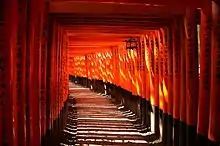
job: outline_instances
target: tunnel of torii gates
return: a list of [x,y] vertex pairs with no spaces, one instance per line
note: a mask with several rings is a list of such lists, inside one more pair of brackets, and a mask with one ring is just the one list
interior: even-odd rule
[[[149,126],[153,120],[155,127],[150,127],[158,137],[162,135],[164,145],[198,146],[219,145],[220,139],[220,96],[219,92],[220,86],[220,14],[218,1],[200,0],[183,0],[179,1],[171,0],[79,0],[52,0],[48,1],[42,0],[0,0],[0,111],[0,146],[38,146],[57,133],[56,127],[62,128],[65,123],[57,119],[63,118],[62,114],[65,108],[65,104],[68,96],[68,85],[69,79],[89,87],[93,90],[105,91],[110,94],[139,116],[145,126]],[[126,48],[124,41],[131,36],[137,39],[138,47],[132,50]],[[162,134],[159,127],[162,123]],[[153,113],[154,121],[152,117],[149,113]]]

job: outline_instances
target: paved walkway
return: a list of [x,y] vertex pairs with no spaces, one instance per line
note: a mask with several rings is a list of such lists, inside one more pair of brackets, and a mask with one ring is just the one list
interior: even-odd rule
[[131,112],[119,110],[121,108],[113,104],[113,103],[108,96],[98,94],[93,92],[86,88],[70,83],[69,86],[70,94],[72,99],[72,103],[70,106],[68,116],[68,121],[65,129],[64,130],[65,135],[65,139],[60,145],[92,145],[136,145],[148,145],[146,141],[143,136],[143,133],[141,133],[133,126],[131,118],[126,118],[133,116]]

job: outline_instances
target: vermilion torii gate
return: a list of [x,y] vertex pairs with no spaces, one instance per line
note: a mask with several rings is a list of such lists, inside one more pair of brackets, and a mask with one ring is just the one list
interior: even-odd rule
[[[159,134],[159,112],[163,115],[163,132],[164,145],[182,145],[218,145],[220,140],[220,130],[218,125],[220,119],[218,115],[220,104],[218,91],[220,85],[219,72],[219,3],[215,1],[204,0],[200,1],[150,0],[108,0],[104,1],[98,0],[68,1],[62,0],[1,0],[0,5],[0,106],[0,145],[19,146],[38,146],[42,144],[46,135],[53,135],[58,132],[53,127],[62,127],[59,122],[54,122],[61,117],[68,94],[68,74],[89,80],[98,80],[109,85],[125,90],[131,94],[132,98],[139,98],[143,107],[148,104],[154,107],[155,121],[155,132]],[[131,36],[138,37],[139,46],[137,50],[132,51],[126,50],[123,41]],[[200,36],[198,36],[197,25],[200,25]],[[144,117],[146,113],[141,111],[139,116]],[[133,107],[138,106],[134,102]]]

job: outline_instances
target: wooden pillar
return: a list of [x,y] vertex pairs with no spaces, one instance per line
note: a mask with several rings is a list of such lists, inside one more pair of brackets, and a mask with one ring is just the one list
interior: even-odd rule
[[195,144],[196,136],[197,120],[198,100],[198,45],[197,30],[196,13],[197,9],[187,9],[186,12],[186,29],[186,44],[187,42],[186,51],[186,103],[187,107],[186,111],[187,117],[187,130],[187,146],[193,146],[197,144]]
[[[50,135],[50,131],[52,124],[51,126],[52,110],[52,98],[54,93],[53,92],[53,86],[54,82],[53,78],[54,74],[54,48],[53,50],[54,45],[54,41],[55,25],[49,16],[48,21],[49,21],[48,28],[48,43],[47,48],[48,46],[47,61],[47,90],[46,107],[46,113],[47,135]],[[47,142],[47,137],[46,140]]]
[[55,20],[51,20],[52,31],[51,42],[51,46],[49,46],[50,51],[49,51],[48,55],[50,54],[49,58],[48,59],[50,67],[50,81],[49,86],[50,90],[50,94],[49,98],[50,98],[48,107],[50,107],[50,118],[47,120],[49,120],[50,138],[53,138],[48,140],[50,141],[48,142],[53,142],[51,143],[55,144],[57,139],[54,137],[56,132],[55,126],[56,128],[56,126],[54,122],[56,116],[57,100],[58,93],[57,84],[57,52],[58,32],[58,28],[57,24]]
[[41,136],[45,136],[47,127],[46,126],[46,110],[47,106],[46,102],[47,98],[49,98],[46,93],[47,93],[47,40],[48,42],[47,37],[47,22],[48,24],[47,19],[47,5],[44,4],[42,8],[43,10],[41,17],[42,21],[42,25],[41,27],[42,33],[41,46],[40,58],[41,68],[40,66],[41,72],[41,86],[40,84],[41,96],[40,102],[41,108]]
[[159,43],[157,39],[156,40],[155,31],[154,34],[152,36],[152,42],[153,48],[152,46],[153,52],[150,56],[154,58],[153,66],[154,65],[153,69],[154,81],[153,79],[154,91],[154,108],[155,124],[155,133],[158,138],[160,134],[159,125],[159,46],[158,42]]
[[180,78],[181,82],[180,91],[180,100],[179,104],[180,112],[180,123],[179,142],[179,146],[186,146],[186,51],[186,44],[184,26],[183,27],[184,23],[182,20],[179,27],[181,39],[180,45],[181,44],[180,48],[181,62],[181,74]]
[[[3,61],[3,55],[0,55],[0,140],[1,138],[0,142],[0,146],[2,146],[4,137],[3,136],[4,132],[3,134],[3,126],[4,118],[3,114],[4,98],[2,94],[4,91],[2,85],[3,84],[5,83],[3,82],[2,81],[2,77],[4,77],[3,75],[4,65],[2,61]],[[3,1],[4,0],[0,1],[0,48],[3,48],[4,47],[3,43],[4,45],[4,40],[3,36],[4,37],[3,33],[4,27],[4,5]],[[2,53],[1,50],[0,52]]]
[[159,108],[160,108],[162,113],[164,113],[164,102],[163,87],[164,71],[163,65],[164,63],[164,45],[163,38],[162,38],[164,34],[160,34],[160,32],[158,31],[156,31],[156,46],[158,49],[158,64],[159,80],[159,84],[158,82],[159,86]]
[[[53,132],[53,133],[55,137],[57,130],[56,132],[57,128],[57,123],[54,123],[54,122],[56,119],[58,115],[59,103],[60,90],[59,89],[59,63],[60,65],[59,60],[60,55],[59,53],[60,45],[59,47],[60,39],[60,28],[58,24],[57,27],[57,33],[55,37],[56,37],[55,42],[55,49],[54,47],[55,51],[55,77],[54,94],[55,94],[54,97],[53,112],[53,116],[52,123],[56,125],[53,125],[53,128],[55,128]],[[56,138],[55,142],[57,140]]]
[[[163,67],[163,78],[162,82],[163,100],[164,113],[163,122],[163,138],[164,144],[168,145],[168,139],[170,143],[169,146],[171,146],[172,140],[172,117],[171,119],[172,113],[172,95],[173,95],[171,91],[172,91],[172,83],[170,79],[170,74],[172,74],[172,68],[170,68],[170,60],[172,60],[172,56],[171,52],[169,55],[169,51],[172,52],[172,48],[169,35],[170,35],[170,28],[168,27],[164,27],[166,28],[161,29],[161,37],[163,48],[163,65],[160,67]],[[172,62],[171,63],[172,65]]]
[[14,146],[18,145],[17,124],[17,88],[17,76],[18,68],[16,68],[17,62],[17,41],[18,19],[18,1],[16,0],[4,0],[3,3],[3,9],[0,11],[3,11],[3,17],[1,17],[1,27],[2,29],[0,30],[3,35],[1,38],[3,41],[1,42],[0,57],[0,102],[1,118],[0,129],[2,133],[0,139],[0,145],[7,145]]
[[60,92],[59,95],[59,103],[58,110],[58,114],[59,116],[59,112],[61,108],[62,100],[62,92],[63,94],[62,89],[63,85],[62,82],[62,78],[63,66],[62,62],[63,58],[63,48],[62,50],[63,46],[63,29],[61,28],[60,36],[59,43],[60,41],[59,48],[59,53],[58,51],[59,57],[59,64],[58,68],[59,72],[59,78],[58,87]]
[[29,15],[28,19],[29,23],[28,28],[28,40],[27,50],[28,48],[27,54],[28,58],[27,63],[28,78],[27,89],[28,95],[27,99],[28,109],[27,113],[28,117],[27,116],[28,122],[28,128],[27,134],[29,137],[27,143],[27,145],[38,146],[40,145],[41,138],[40,137],[40,107],[39,109],[40,103],[40,91],[39,87],[40,83],[40,79],[39,74],[40,76],[39,69],[39,58],[40,54],[39,50],[40,46],[40,21],[41,23],[40,18],[38,7],[40,3],[34,0],[29,1],[29,9],[28,13]]
[[166,117],[167,119],[166,113],[167,115],[167,111],[164,91],[163,91],[166,87],[164,86],[165,82],[164,83],[165,71],[164,73],[165,69],[164,67],[165,61],[165,57],[164,59],[165,51],[165,47],[164,33],[162,29],[162,32],[158,31],[157,32],[158,47],[159,51],[159,106],[161,113],[161,118],[160,123],[162,127],[161,126],[162,130],[161,133],[163,144],[166,145],[166,134],[167,122]]
[[17,78],[18,86],[17,85],[18,91],[17,89],[18,99],[18,123],[18,145],[26,146],[26,136],[27,138],[26,131],[26,87],[26,40],[27,20],[27,2],[28,1],[24,0],[19,3],[19,18],[18,33],[17,42],[18,40],[17,51],[17,56],[18,58],[17,67],[19,67],[18,72]]
[[145,80],[146,76],[145,69],[145,43],[143,35],[140,40],[140,45],[139,58],[140,64],[139,62],[140,66],[139,69],[140,75],[138,79],[139,81],[140,92],[141,100],[141,104],[142,116],[141,114],[142,119],[142,123],[145,127],[147,124],[146,125],[147,119],[147,112],[146,105],[147,107],[146,103],[147,105],[145,94],[144,92],[146,92],[146,84]]
[[213,24],[212,41],[211,62],[211,89],[210,106],[209,125],[209,134],[208,132],[209,139],[211,139],[214,143],[212,144],[213,146],[220,142],[220,127],[219,129],[220,118],[219,114],[220,108],[220,101],[219,97],[220,81],[220,44],[219,40],[220,36],[220,8],[219,10],[220,6],[213,2],[212,9],[213,11],[212,16],[213,14]]
[[145,65],[144,70],[145,81],[144,79],[145,84],[144,93],[145,91],[146,105],[146,112],[147,110],[146,117],[146,123],[147,127],[150,127],[151,123],[150,118],[151,109],[150,106],[151,108],[150,101],[150,87],[151,77],[150,73],[151,75],[150,60],[150,47],[149,36],[145,36],[144,39],[145,44],[144,49],[145,47],[144,54],[145,52],[144,59],[145,59],[144,64],[145,62],[144,67]]
[[144,64],[145,62],[144,66],[145,72],[144,75],[145,73],[145,81],[144,79],[145,85],[144,92],[146,100],[149,102],[150,102],[150,72],[151,74],[150,69],[150,47],[149,36],[145,36],[144,39],[145,44],[144,49],[145,47],[144,54],[145,52],[144,59],[145,59]]
[[[68,86],[68,56],[67,41],[67,34],[64,34],[63,49],[64,56],[63,60],[64,64],[63,62],[64,66],[63,77],[63,87],[64,85],[63,89],[64,91],[63,96],[62,107],[63,107],[66,100],[68,96],[68,89],[69,91]],[[87,73],[88,71],[88,57],[86,57]],[[87,74],[87,80],[88,78],[88,72]],[[88,84],[87,82],[87,88],[88,86],[89,82]]]
[[173,110],[174,126],[173,124],[174,130],[174,134],[173,132],[174,140],[174,146],[178,146],[179,144],[179,135],[180,111],[180,100],[181,82],[181,45],[181,41],[179,27],[179,23],[177,19],[176,19],[172,27],[172,37],[173,45],[172,43],[173,49]]
[[[58,39],[56,48],[57,48],[56,52],[57,58],[57,66],[56,66],[57,68],[56,69],[57,73],[56,82],[57,80],[56,84],[57,92],[56,99],[57,97],[56,106],[56,114],[55,119],[59,118],[60,103],[61,99],[61,93],[62,95],[61,88],[61,76],[62,68],[61,64],[62,56],[62,52],[61,48],[62,42],[62,31],[60,27],[58,27]],[[58,126],[57,128],[59,128]]]
[[210,96],[211,76],[211,37],[212,32],[211,28],[212,26],[211,3],[212,2],[208,3],[202,8],[201,12],[200,41],[200,70],[199,91],[198,112],[197,132],[198,134],[197,141],[197,145],[201,146],[205,146],[208,145],[208,137],[209,117],[209,110]]
[[[151,118],[150,122],[151,120],[151,125],[150,123],[151,127],[151,131],[155,132],[155,121],[154,121],[155,119],[156,118],[151,115],[155,115],[155,111],[154,109],[156,108],[153,108],[155,106],[154,93],[154,77],[153,79],[154,73],[154,49],[153,49],[154,47],[152,35],[153,34],[149,33],[148,36],[149,49],[148,47],[149,55],[149,89],[150,87],[149,91],[150,89],[149,93],[149,97],[150,105],[152,106],[152,113],[150,113]],[[152,127],[153,126],[154,124],[154,127]]]
[[174,94],[173,88],[174,90],[173,81],[173,73],[174,75],[173,68],[173,53],[174,49],[172,37],[173,33],[172,27],[171,25],[168,29],[167,27],[166,41],[167,46],[166,53],[167,53],[165,57],[166,59],[165,68],[167,68],[165,72],[166,72],[167,80],[167,87],[168,95],[167,100],[168,98],[167,107],[168,118],[167,121],[167,146],[172,146],[173,144],[173,134],[174,136],[173,130],[174,124],[173,117],[173,100],[174,102],[173,96],[174,98],[173,92]]

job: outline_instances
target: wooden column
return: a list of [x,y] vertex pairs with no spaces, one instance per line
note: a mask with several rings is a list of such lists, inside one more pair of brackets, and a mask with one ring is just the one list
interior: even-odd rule
[[164,89],[166,89],[165,84],[165,67],[164,69],[165,59],[164,57],[165,53],[165,38],[163,30],[160,32],[161,31],[157,31],[157,35],[159,51],[159,105],[162,117],[161,118],[161,123],[162,129],[161,134],[163,143],[165,146],[167,141],[166,136],[167,121],[166,118],[167,118],[166,113],[167,115],[167,110],[165,98]]
[[181,82],[181,45],[181,41],[179,28],[179,24],[178,19],[176,19],[172,27],[172,37],[173,45],[172,43],[173,49],[173,106],[174,130],[174,134],[173,132],[174,138],[174,146],[178,146],[179,144],[179,131],[180,113],[180,100]]
[[144,87],[146,102],[147,100],[146,105],[146,112],[147,110],[146,117],[146,123],[147,127],[150,127],[151,124],[150,117],[151,110],[150,106],[151,108],[150,101],[150,89],[151,75],[150,60],[150,47],[149,36],[145,36],[144,38],[145,44],[145,52],[144,50],[145,54],[144,56],[145,62],[144,69],[146,70],[144,71],[145,77],[145,81],[144,79],[145,85],[145,89]]
[[[161,34],[163,42],[163,48],[164,46],[163,52],[164,56],[163,54],[163,81],[162,83],[163,87],[164,107],[163,131],[164,143],[166,144],[170,146],[171,146],[172,142],[172,113],[173,109],[172,98],[173,97],[172,90],[172,69],[174,68],[170,68],[172,67],[172,48],[170,36],[170,27],[166,27],[162,29],[161,30]],[[168,144],[168,140],[169,140],[169,144]],[[171,63],[171,66],[170,65]]]
[[145,61],[145,66],[144,64],[145,68],[144,66],[145,72],[145,81],[144,79],[145,85],[145,90],[144,88],[145,92],[145,96],[147,101],[150,102],[150,72],[151,74],[150,65],[150,47],[149,36],[145,36],[147,37],[144,37],[145,47],[145,53],[144,57]]
[[16,0],[3,0],[3,16],[1,19],[3,18],[2,28],[1,32],[3,35],[3,40],[2,45],[0,51],[0,89],[1,87],[0,96],[0,102],[1,109],[3,112],[1,119],[3,119],[3,123],[1,131],[3,135],[4,136],[0,138],[4,141],[0,145],[7,145],[14,146],[18,145],[18,132],[17,128],[18,124],[17,117],[17,96],[18,98],[17,91],[17,75],[18,69],[16,65],[17,65],[17,42],[18,20],[18,1]]
[[[4,93],[4,91],[2,85],[3,83],[4,85],[4,83],[2,79],[3,75],[4,66],[3,61],[3,55],[0,55],[0,140],[1,138],[0,142],[0,146],[2,146],[4,137],[3,136],[3,126],[4,118],[3,114],[4,98],[2,93]],[[3,1],[4,0],[0,1],[0,48],[3,48],[4,46],[4,40],[3,36],[4,37],[3,33],[4,27],[4,5]],[[0,52],[2,53],[1,50]]]
[[186,103],[187,107],[186,111],[187,115],[187,146],[193,146],[197,144],[195,144],[196,136],[197,116],[198,102],[198,52],[198,45],[197,30],[196,13],[197,9],[187,9],[186,12],[186,39],[187,46],[186,47]]
[[61,84],[60,86],[61,76],[60,78],[62,69],[61,63],[62,55],[61,51],[62,37],[62,32],[60,27],[58,25],[58,38],[56,46],[56,70],[57,74],[56,79],[56,91],[57,89],[56,96],[55,111],[55,115],[54,120],[58,118],[59,114],[60,104],[60,98],[61,92],[60,88]]
[[[62,107],[64,106],[64,102],[65,102],[68,96],[68,89],[69,91],[68,86],[68,57],[67,42],[67,34],[64,34],[63,39],[64,39],[63,42],[63,55],[64,53],[63,64],[64,68],[63,73],[63,90]],[[86,65],[87,71],[87,79],[88,77],[88,57],[86,57],[86,63],[87,67]],[[87,85],[88,87],[88,82]]]
[[168,146],[172,146],[173,144],[173,137],[174,133],[173,131],[174,123],[173,118],[174,120],[173,111],[174,111],[173,108],[174,102],[173,104],[174,98],[173,100],[174,95],[173,76],[174,75],[173,68],[173,54],[174,50],[173,41],[172,34],[173,36],[172,24],[171,26],[167,28],[166,41],[167,47],[166,51],[167,51],[166,59],[167,65],[165,65],[166,70],[167,74],[167,87],[168,95],[167,110],[168,114],[167,125],[167,144]]
[[44,2],[43,4],[41,16],[42,22],[41,29],[39,30],[42,30],[41,46],[40,55],[40,69],[41,75],[40,73],[41,81],[40,87],[41,93],[40,105],[41,107],[41,136],[45,136],[46,132],[46,110],[47,106],[46,102],[47,98],[48,98],[46,93],[47,93],[47,58],[47,34],[47,22],[47,6]]
[[28,109],[28,118],[27,116],[28,122],[28,129],[27,134],[29,137],[28,142],[27,140],[27,145],[35,146],[39,146],[41,141],[40,134],[40,105],[40,91],[39,87],[40,83],[40,79],[39,74],[40,76],[39,69],[39,58],[40,54],[39,50],[40,46],[40,27],[41,23],[40,18],[39,11],[38,7],[40,3],[34,0],[31,0],[29,4],[29,8],[28,15],[29,13],[28,19],[29,23],[28,28],[28,43],[27,50],[28,48],[27,54],[28,58],[27,62],[28,62],[27,66],[28,72],[28,78],[27,89],[28,95],[27,99]]
[[211,89],[210,106],[209,125],[209,135],[208,133],[209,139],[210,139],[215,142],[213,145],[217,145],[217,141],[219,144],[220,140],[220,127],[219,129],[220,117],[219,115],[220,107],[219,91],[220,87],[220,40],[219,42],[220,34],[220,6],[213,2],[212,8],[213,10],[213,24],[212,41],[211,62]]
[[27,138],[26,131],[26,96],[27,98],[26,91],[26,46],[27,20],[27,2],[28,1],[24,0],[19,3],[19,18],[18,33],[17,42],[18,40],[17,49],[17,56],[18,58],[17,67],[19,67],[18,72],[17,80],[18,84],[17,88],[18,88],[17,92],[18,96],[18,126],[18,137],[19,135],[18,141],[18,145],[26,146],[26,136]]
[[152,55],[151,53],[151,57],[155,58],[154,59],[153,65],[154,65],[153,71],[154,77],[153,86],[154,84],[154,107],[155,123],[155,132],[156,136],[159,136],[160,135],[159,124],[159,43],[157,39],[156,40],[156,35],[154,31],[154,34],[152,36],[152,45],[153,45],[152,49],[154,49]]
[[46,114],[47,132],[48,136],[50,134],[50,130],[52,126],[51,124],[52,112],[52,102],[53,98],[52,98],[54,93],[53,90],[54,86],[53,88],[54,80],[53,81],[54,73],[54,48],[53,50],[54,45],[54,41],[55,25],[51,19],[51,17],[49,17],[48,20],[49,21],[48,28],[48,43],[47,48],[48,46],[47,61],[47,90],[46,107]]
[[211,76],[211,47],[212,29],[211,31],[212,24],[211,3],[212,2],[208,3],[202,8],[201,12],[200,41],[200,71],[199,90],[198,111],[197,133],[198,133],[197,145],[208,145],[208,140],[207,142],[208,137],[209,117],[209,110],[210,96]]
[[178,105],[179,105],[180,111],[180,123],[179,142],[179,146],[186,146],[186,51],[185,53],[186,47],[185,33],[184,28],[184,23],[185,22],[181,21],[179,27],[181,39],[180,44],[181,44],[180,48],[181,62],[181,73],[180,80],[181,84],[180,88],[180,101]]
[[140,76],[138,77],[140,90],[141,104],[141,109],[142,113],[141,117],[143,126],[146,126],[147,113],[146,106],[146,102],[147,104],[145,94],[144,92],[147,90],[145,90],[146,88],[146,84],[145,82],[146,78],[145,80],[146,75],[144,65],[145,67],[145,44],[144,39],[142,36],[140,39],[140,43],[139,58],[139,62],[140,60],[139,67],[140,65],[139,70]]
[[163,87],[164,71],[164,44],[163,35],[165,34],[160,34],[160,32],[158,31],[156,31],[156,47],[158,47],[158,64],[159,80],[159,84],[158,82],[159,86],[159,108],[160,108],[162,113],[165,112],[164,101]]
[[[55,52],[55,76],[54,81],[55,79],[54,92],[55,96],[54,94],[53,114],[53,117],[52,122],[54,122],[54,120],[55,120],[57,116],[57,112],[59,107],[59,87],[58,89],[59,85],[58,87],[59,83],[58,85],[59,79],[59,45],[60,31],[58,23],[57,26],[57,33],[55,37],[55,48],[54,46]],[[54,125],[55,127],[57,126],[55,125]]]

